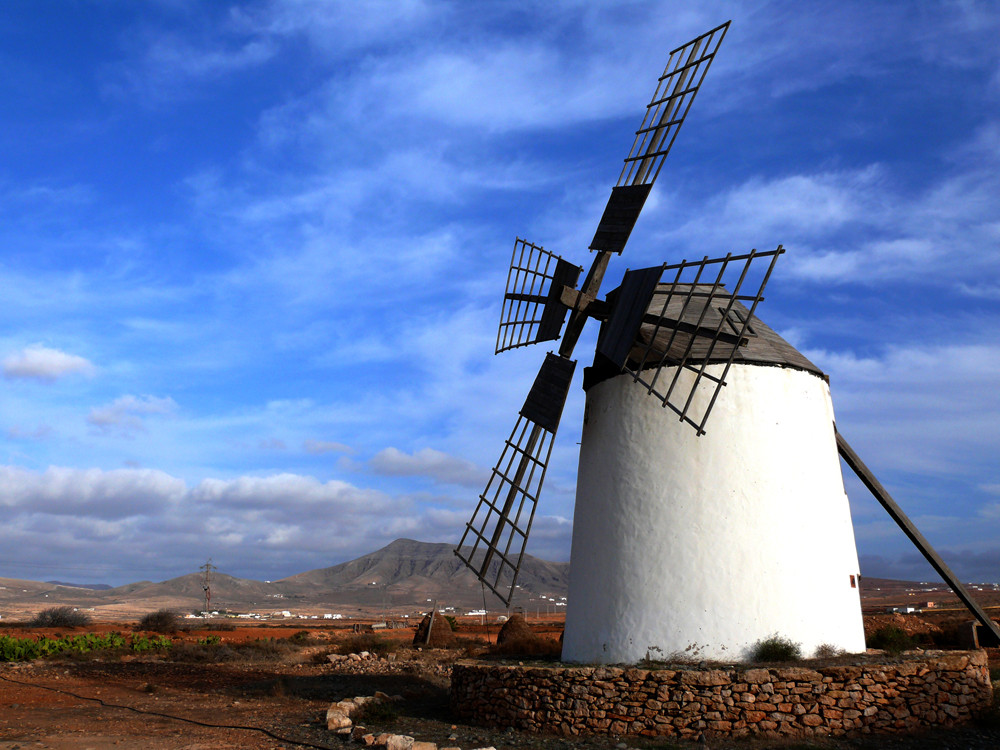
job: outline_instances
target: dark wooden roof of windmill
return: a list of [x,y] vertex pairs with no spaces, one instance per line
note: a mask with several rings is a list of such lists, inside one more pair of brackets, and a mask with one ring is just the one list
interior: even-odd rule
[[[646,309],[647,316],[635,336],[627,361],[627,368],[637,369],[644,360],[643,369],[657,367],[669,346],[668,363],[687,355],[687,363],[699,364],[707,359],[709,363],[726,362],[732,354],[734,364],[782,367],[811,372],[826,379],[824,372],[755,315],[751,317],[743,345],[737,346],[718,341],[712,346],[712,339],[708,337],[690,334],[664,325],[658,326],[649,318],[664,315],[714,331],[718,327],[729,302],[729,294],[721,288],[712,296],[687,298],[688,285],[658,284]],[[584,378],[585,391],[597,383],[620,374],[621,370],[597,354],[593,366],[585,369]],[[738,300],[721,327],[725,333],[736,334],[750,311]]]

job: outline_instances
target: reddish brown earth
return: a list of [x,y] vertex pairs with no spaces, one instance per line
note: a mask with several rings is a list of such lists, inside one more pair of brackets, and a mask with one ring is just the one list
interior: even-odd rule
[[[383,631],[378,636],[399,643],[394,659],[332,664],[323,657],[352,635],[351,629],[299,624],[239,626],[234,630],[201,629],[171,637],[190,644],[213,635],[232,645],[268,638],[281,642],[303,629],[311,633],[308,642],[269,661],[245,659],[215,663],[182,662],[158,655],[41,660],[28,664],[0,664],[0,750],[39,748],[149,748],[153,750],[236,748],[362,747],[345,741],[327,731],[323,719],[328,704],[340,699],[382,691],[403,696],[397,716],[380,717],[369,729],[411,735],[418,739],[461,748],[586,748],[604,750],[621,747],[650,748],[692,747],[688,744],[659,741],[605,737],[565,739],[453,724],[447,707],[450,664],[496,638],[498,626],[464,621],[460,623],[461,648],[445,651],[412,649],[413,628]],[[1000,723],[990,719],[976,726],[899,738],[819,739],[792,743],[760,740],[706,743],[713,748],[929,748],[1000,748]],[[563,623],[554,617],[542,622],[529,620],[534,631],[556,640]],[[3,627],[0,635],[67,634],[70,630],[42,631]],[[75,632],[122,630],[122,623],[97,624]]]

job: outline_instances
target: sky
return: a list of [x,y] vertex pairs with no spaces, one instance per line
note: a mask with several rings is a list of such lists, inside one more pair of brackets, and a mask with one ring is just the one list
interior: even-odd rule
[[[0,577],[116,584],[192,573],[209,558],[226,574],[269,580],[353,559],[400,537],[457,543],[548,345],[492,354],[513,239],[522,236],[580,265],[590,265],[588,244],[670,50],[732,18],[731,27],[622,256],[611,261],[606,292],[627,268],[785,245],[759,315],[829,374],[838,428],[962,579],[1000,581],[1000,45],[1000,8],[990,2],[602,2],[563,0],[484,2],[187,1],[17,0],[0,6],[0,390]],[[580,359],[527,551],[548,560],[568,560],[584,395],[579,382],[597,331],[591,323],[576,350]],[[849,473],[845,476],[864,575],[919,579],[934,575],[877,503]]]

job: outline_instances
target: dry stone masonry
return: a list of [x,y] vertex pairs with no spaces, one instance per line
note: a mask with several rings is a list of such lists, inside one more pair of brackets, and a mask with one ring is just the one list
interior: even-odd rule
[[767,736],[798,736],[877,732],[903,732],[926,726],[949,726],[962,723],[990,705],[993,695],[984,651],[908,652],[896,663],[865,663],[849,666],[697,669],[693,668],[653,669],[614,667],[532,667],[460,662],[453,668],[451,695],[453,709],[459,719],[487,726],[511,726],[522,730],[569,735],[594,734],[697,737],[762,735]]

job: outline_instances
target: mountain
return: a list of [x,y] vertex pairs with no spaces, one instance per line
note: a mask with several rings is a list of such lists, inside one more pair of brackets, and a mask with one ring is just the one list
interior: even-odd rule
[[[212,608],[267,613],[276,611],[356,613],[360,610],[373,614],[410,614],[427,610],[431,601],[460,611],[483,608],[485,592],[477,579],[454,554],[452,545],[398,539],[381,549],[351,561],[269,582],[244,579],[217,572],[211,578]],[[5,619],[22,619],[50,606],[71,605],[85,609],[98,619],[128,619],[163,607],[180,611],[199,611],[204,608],[203,573],[193,573],[160,582],[140,581],[112,588],[75,587],[56,582],[43,583],[0,578],[0,615]],[[568,592],[568,563],[548,562],[525,554],[513,605],[533,609],[553,605]],[[486,606],[492,610],[506,609],[499,599],[486,590]]]
[[112,586],[108,584],[82,584],[57,581],[46,581],[47,584],[72,588],[79,588],[93,590],[107,590],[112,588]]
[[[157,583],[147,582],[128,584],[108,590],[110,596],[126,596],[136,598],[162,597],[167,596],[189,598],[204,602],[204,575],[200,573],[192,573]],[[273,593],[268,585],[259,581],[239,578],[216,572],[211,577],[211,590],[213,599],[222,598],[233,601],[240,601],[265,598],[269,593]]]
[[[426,605],[428,599],[445,605],[468,608],[483,607],[483,590],[477,578],[453,553],[454,545],[422,542],[408,539],[398,539],[380,550],[339,565],[310,571],[277,581],[274,586],[287,597],[306,596],[321,591],[343,595],[370,605],[382,604],[392,606],[409,603]],[[528,599],[565,597],[568,589],[568,563],[556,563],[525,555],[522,561],[515,604],[522,603],[527,606]],[[499,600],[487,591],[487,606],[498,609]]]

